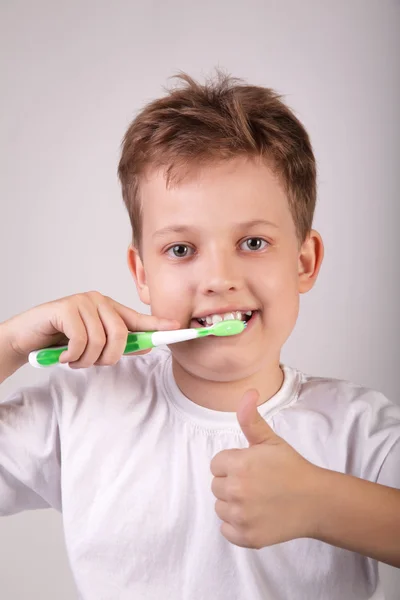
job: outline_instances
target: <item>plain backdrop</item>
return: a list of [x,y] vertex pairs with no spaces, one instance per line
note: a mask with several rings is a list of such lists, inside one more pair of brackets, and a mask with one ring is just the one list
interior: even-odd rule
[[[317,287],[303,298],[298,324],[282,355],[284,361],[309,373],[344,378],[379,390],[399,403],[399,259],[398,238],[399,209],[400,3],[396,0],[245,0],[96,1],[0,0],[0,118],[1,136],[0,159],[0,321],[42,302],[93,288],[143,312],[148,310],[139,301],[124,258],[130,238],[129,221],[122,203],[116,172],[121,139],[131,119],[146,102],[162,94],[169,77],[181,70],[203,80],[217,66],[254,84],[270,86],[282,93],[310,132],[319,166],[319,196],[315,225],[325,240],[326,256]],[[5,600],[71,600],[76,596],[63,541],[61,516],[52,511],[33,511],[0,520],[0,597]],[[17,387],[47,378],[47,374],[25,366],[1,386],[2,400]],[[383,573],[389,599],[400,598],[400,571],[384,566]]]

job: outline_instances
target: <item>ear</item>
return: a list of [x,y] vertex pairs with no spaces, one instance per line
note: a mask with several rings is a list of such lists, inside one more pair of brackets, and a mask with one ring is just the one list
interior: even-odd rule
[[318,276],[323,259],[324,253],[324,247],[322,239],[319,233],[315,230],[311,230],[301,247],[298,261],[299,293],[307,293],[314,285]]
[[150,296],[149,289],[147,283],[146,275],[142,260],[139,253],[138,249],[131,244],[130,244],[127,251],[127,260],[129,269],[134,279],[139,296],[141,301],[145,304],[150,305]]

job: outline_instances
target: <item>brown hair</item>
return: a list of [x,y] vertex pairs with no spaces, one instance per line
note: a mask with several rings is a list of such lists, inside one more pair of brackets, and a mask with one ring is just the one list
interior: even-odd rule
[[141,111],[128,128],[123,140],[118,172],[122,187],[123,199],[130,217],[133,233],[133,245],[141,249],[141,208],[139,184],[141,176],[150,168],[166,168],[167,185],[183,175],[193,166],[244,155],[264,158],[279,177],[284,186],[300,243],[304,241],[311,228],[316,200],[316,165],[309,137],[303,125],[282,101],[280,95],[270,88],[248,85],[241,80],[228,76],[218,71],[215,79],[207,81],[203,86],[184,73],[178,76],[182,84],[168,92],[166,96],[151,102]]

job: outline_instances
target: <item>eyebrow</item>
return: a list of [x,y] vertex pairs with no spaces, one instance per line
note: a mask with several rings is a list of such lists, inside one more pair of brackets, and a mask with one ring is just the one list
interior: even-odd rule
[[[177,233],[198,232],[198,229],[199,228],[185,225],[178,225],[174,226],[169,226],[158,230],[153,234],[153,238],[157,237],[161,237],[168,234],[173,233]],[[260,225],[269,226],[269,227],[278,228],[277,225],[269,221],[261,219],[257,219],[246,222],[241,222],[236,224],[235,227],[236,229],[245,228],[249,228]]]

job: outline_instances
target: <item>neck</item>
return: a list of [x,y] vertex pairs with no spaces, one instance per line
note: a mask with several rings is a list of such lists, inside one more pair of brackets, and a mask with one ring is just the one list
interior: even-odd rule
[[232,412],[236,412],[239,403],[245,392],[251,389],[257,389],[260,396],[258,404],[259,406],[274,396],[282,386],[284,378],[283,372],[278,361],[273,364],[264,366],[264,368],[249,376],[243,379],[226,382],[213,381],[198,377],[188,372],[172,357],[172,368],[175,381],[182,393],[194,403],[207,408],[218,411]]

